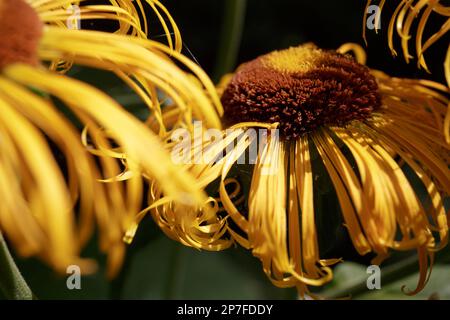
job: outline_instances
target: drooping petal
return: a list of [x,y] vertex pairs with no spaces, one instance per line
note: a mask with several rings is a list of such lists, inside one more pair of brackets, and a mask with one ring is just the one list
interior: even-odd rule
[[[73,205],[62,174],[46,140],[43,134],[17,110],[17,102],[5,96],[4,92],[0,92],[0,102],[2,110],[0,119],[2,136],[2,156],[1,165],[2,185],[1,189],[2,197],[5,201],[0,212],[0,223],[6,234],[12,238],[21,253],[28,255],[38,255],[49,263],[58,271],[65,272],[68,265],[79,264],[80,260],[76,257],[79,251],[75,230],[74,216],[71,214]],[[7,186],[9,182],[12,190]],[[23,223],[23,227],[16,226]]]
[[118,73],[132,89],[136,90],[141,97],[147,97],[143,100],[151,110],[157,113],[161,113],[159,104],[152,103],[154,95],[154,88],[160,89],[182,112],[180,116],[185,124],[190,124],[194,113],[210,127],[220,128],[221,126],[218,115],[221,111],[221,105],[211,81],[201,69],[183,55],[174,53],[173,56],[192,70],[201,81],[201,86],[172,62],[169,57],[170,51],[166,46],[148,40],[92,31],[65,30],[60,28],[48,27],[41,42],[39,54],[42,60],[70,59],[75,63],[96,68],[109,70]]

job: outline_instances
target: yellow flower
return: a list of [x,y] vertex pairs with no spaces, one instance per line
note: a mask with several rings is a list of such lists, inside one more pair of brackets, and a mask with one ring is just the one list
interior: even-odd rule
[[[264,271],[273,283],[280,287],[296,286],[301,294],[308,292],[307,285],[320,286],[333,279],[330,266],[341,258],[323,259],[319,251],[315,196],[321,187],[316,179],[323,167],[338,199],[343,220],[354,247],[360,255],[375,254],[373,263],[380,264],[392,250],[418,250],[420,277],[416,292],[424,287],[435,251],[446,245],[448,240],[448,222],[443,201],[450,191],[449,148],[441,133],[446,107],[449,101],[447,88],[431,81],[393,78],[380,71],[371,70],[364,65],[366,57],[362,48],[354,44],[345,44],[336,51],[320,49],[310,43],[285,50],[272,52],[240,66],[233,75],[226,76],[218,88],[224,109],[223,120],[231,130],[216,132],[214,139],[204,138],[201,131],[173,148],[173,154],[182,153],[181,160],[205,187],[218,179],[221,208],[214,202],[217,215],[223,209],[229,217],[223,217],[228,233],[223,236],[224,241],[234,241],[249,249],[261,260]],[[154,216],[166,232],[183,243],[199,247],[208,243],[192,237],[186,223],[186,209],[165,205],[154,210]],[[231,170],[239,168],[239,158],[248,164],[252,151],[259,144],[261,148],[257,154],[246,204],[242,207],[241,186]],[[414,179],[421,182],[427,191],[427,200],[420,199],[405,168],[414,173]],[[257,136],[250,128],[259,128],[268,134],[266,138]],[[357,61],[349,55],[347,51],[354,51]]]
[[[422,67],[429,72],[424,55],[426,50],[442,38],[446,36],[450,29],[450,6],[444,4],[439,0],[402,0],[397,6],[390,20],[388,30],[388,44],[393,56],[398,56],[394,46],[394,28],[401,41],[401,47],[405,61],[409,63],[413,57],[410,52],[410,40],[414,39],[418,67]],[[432,17],[437,15],[448,18],[443,23],[440,29],[433,34],[424,42],[423,36],[427,23]],[[449,43],[444,64],[444,71],[448,87],[450,88],[450,45]],[[450,106],[449,104],[444,126],[444,132],[447,143],[450,143]],[[363,37],[366,42],[366,24],[369,5],[372,5],[372,0],[368,0],[366,6],[365,15],[364,13]],[[381,0],[379,3],[380,14],[387,0]],[[414,35],[411,30],[418,19],[417,29]]]
[[[169,46],[146,39],[147,21],[142,26],[138,16],[144,10],[141,1],[122,0],[111,1],[111,5],[85,5],[83,1],[57,0],[0,0],[0,139],[0,196],[2,200],[0,211],[0,228],[22,256],[38,256],[59,271],[64,271],[69,264],[81,264],[88,271],[93,268],[91,263],[77,258],[81,248],[93,232],[96,221],[100,234],[100,248],[108,254],[110,276],[117,271],[124,253],[123,235],[135,225],[136,214],[141,208],[144,176],[160,187],[169,198],[188,203],[202,203],[207,198],[191,176],[173,164],[161,140],[169,134],[164,124],[158,94],[163,93],[165,98],[173,103],[173,110],[179,110],[172,120],[179,126],[191,127],[192,115],[220,128],[219,118],[213,110],[221,111],[220,102],[213,86],[201,69],[178,52],[182,48],[178,29],[165,8],[157,0],[147,0],[164,26]],[[153,119],[151,130],[104,93],[93,87],[62,74],[69,69],[72,63],[106,70],[117,76],[137,94],[148,107]],[[116,34],[78,29],[77,19],[109,19],[119,22]],[[184,71],[171,60],[178,60],[190,73]],[[67,113],[75,118],[76,122],[69,121]],[[75,122],[85,127],[82,133]],[[65,23],[70,20],[73,25],[68,28]],[[61,104],[67,112],[62,113]]]

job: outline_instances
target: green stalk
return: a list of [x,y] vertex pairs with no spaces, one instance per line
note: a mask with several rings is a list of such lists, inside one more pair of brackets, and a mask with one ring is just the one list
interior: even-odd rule
[[241,41],[244,25],[247,0],[225,0],[225,7],[222,27],[221,30],[220,40],[216,66],[214,72],[214,79],[216,82],[225,74],[231,72],[234,68],[236,63]]
[[0,290],[2,294],[6,299],[15,300],[33,300],[33,295],[31,290],[25,281],[15,263],[12,256],[9,251],[6,243],[0,231]]

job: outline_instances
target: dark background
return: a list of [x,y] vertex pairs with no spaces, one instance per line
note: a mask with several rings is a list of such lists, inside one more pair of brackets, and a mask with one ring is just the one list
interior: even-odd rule
[[[355,42],[364,46],[362,35],[363,16],[366,0],[303,0],[299,1],[291,0],[248,0],[244,27],[237,62],[241,63],[253,59],[257,56],[277,49],[281,49],[307,42],[313,42],[324,48],[336,48],[346,42]],[[214,68],[217,63],[218,47],[224,9],[227,0],[190,0],[188,1],[168,1],[164,2],[177,22],[182,32],[183,40],[202,67],[212,75]],[[416,59],[407,65],[401,55],[401,49],[398,41],[394,41],[399,56],[395,58],[391,56],[387,43],[386,33],[390,17],[399,1],[387,1],[382,13],[381,29],[377,35],[373,30],[367,30],[368,50],[368,64],[371,68],[380,69],[392,75],[404,77],[426,78],[444,82],[443,62],[445,58],[445,53],[449,44],[450,36],[442,37],[440,41],[430,48],[425,57],[432,75],[416,68]],[[440,28],[445,19],[433,13],[424,34],[424,40]],[[450,0],[440,1],[444,5],[450,5]],[[410,42],[414,45],[414,38]],[[411,46],[413,54],[415,48]],[[190,53],[185,50],[186,55]]]

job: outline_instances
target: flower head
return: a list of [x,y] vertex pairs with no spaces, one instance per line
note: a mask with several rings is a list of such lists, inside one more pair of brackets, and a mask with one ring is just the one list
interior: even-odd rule
[[[262,56],[239,67],[233,75],[226,76],[218,89],[223,103],[225,123],[232,125],[213,139],[201,140],[201,132],[194,139],[200,138],[201,143],[194,143],[185,158],[191,171],[205,186],[219,179],[219,193],[217,211],[219,216],[228,215],[224,219],[228,233],[223,237],[237,242],[248,249],[261,260],[264,271],[274,284],[281,287],[296,286],[302,294],[308,291],[307,285],[318,286],[332,280],[331,265],[339,262],[341,257],[324,257],[320,251],[317,209],[319,204],[316,196],[326,180],[333,186],[330,194],[337,198],[344,225],[355,249],[360,255],[373,254],[373,263],[378,264],[387,258],[392,250],[418,250],[420,277],[415,293],[425,285],[429,268],[435,251],[446,245],[448,240],[448,221],[443,202],[450,192],[449,149],[441,134],[446,107],[449,101],[446,87],[429,81],[393,78],[380,71],[371,70],[364,66],[365,52],[356,44],[347,44],[335,51],[323,50],[308,44]],[[246,159],[255,144],[261,146],[254,163],[246,204],[242,205],[239,188],[229,189],[240,184],[233,167],[239,172],[239,159]],[[188,237],[189,229],[179,227],[177,219],[169,220],[156,213],[155,218],[178,239]],[[269,134],[263,140],[246,129],[258,127],[272,132],[278,127],[280,136]],[[426,199],[421,198],[413,185],[417,182],[426,188]],[[209,162],[189,162],[201,152],[208,155]],[[173,216],[182,216],[182,212],[172,208]],[[349,55],[347,51],[353,51],[358,60]]]
[[[220,102],[211,83],[200,69],[178,52],[181,47],[178,29],[165,8],[156,0],[145,1],[152,6],[167,32],[168,45],[145,39],[146,21],[141,25],[138,8],[144,10],[140,1],[111,1],[111,5],[87,5],[85,1],[33,0],[0,0],[0,109],[0,195],[3,200],[0,210],[0,228],[21,254],[38,256],[63,273],[69,264],[79,264],[89,269],[93,265],[78,258],[81,247],[91,236],[96,222],[99,228],[101,249],[108,253],[110,276],[117,272],[124,253],[123,236],[136,225],[137,214],[141,208],[144,176],[160,186],[165,195],[182,203],[203,203],[206,197],[191,176],[171,163],[170,157],[161,141],[169,134],[161,112],[162,104],[158,94],[162,93],[173,103],[172,110],[176,110],[172,121],[178,126],[189,127],[193,114],[214,126],[221,126],[217,114],[211,110],[220,110]],[[73,63],[109,71],[117,76],[139,96],[148,108],[154,122],[147,124],[142,123],[106,94],[89,85],[64,75]],[[119,22],[116,34],[67,27],[66,23],[73,13],[67,8],[79,4],[78,19],[107,19]],[[173,62],[173,57],[193,72],[185,72]],[[168,26],[161,11],[168,16]],[[69,121],[68,113],[76,121]]]

